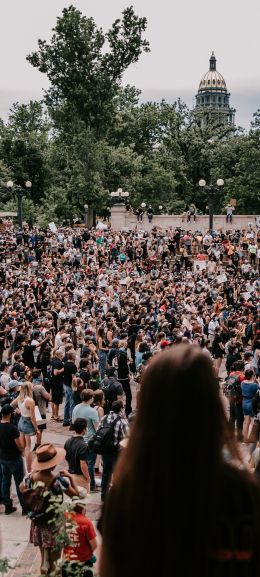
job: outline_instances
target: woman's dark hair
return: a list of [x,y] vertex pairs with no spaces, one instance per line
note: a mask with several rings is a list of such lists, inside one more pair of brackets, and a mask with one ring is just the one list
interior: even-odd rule
[[[105,504],[102,528],[103,544],[100,577],[153,577],[157,576],[194,577],[208,574],[203,572],[212,546],[220,476],[224,465],[223,446],[227,447],[231,458],[241,460],[229,428],[219,393],[218,382],[210,359],[197,347],[181,344],[157,355],[151,360],[143,376],[137,413],[127,447],[121,456],[114,472],[113,484]],[[158,390],[163,385],[167,405],[158,403]]]
[[254,370],[250,369],[247,369],[245,372],[245,379],[248,380],[249,380],[255,375]]
[[41,371],[42,373],[41,369],[37,368],[33,368],[32,371],[32,377],[35,378],[40,377],[41,375]]
[[147,342],[141,342],[139,346],[139,352],[142,353],[143,353],[149,350],[149,346],[148,346]]
[[85,385],[84,381],[79,377],[77,377],[76,380],[77,391],[81,392],[82,391],[86,388]]
[[105,333],[104,326],[103,328],[102,326],[98,328],[97,335],[98,337],[102,337],[102,339],[105,335]]
[[96,389],[98,390],[94,391],[94,405],[99,405],[101,406],[104,400],[104,392],[100,389]]
[[82,358],[80,361],[80,367],[81,369],[85,369],[89,364],[89,359],[85,358]]

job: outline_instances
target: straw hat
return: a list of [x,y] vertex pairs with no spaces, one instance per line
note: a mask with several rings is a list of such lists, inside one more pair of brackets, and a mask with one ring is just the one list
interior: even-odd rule
[[32,465],[32,470],[37,471],[46,470],[54,467],[60,463],[65,459],[66,451],[62,448],[57,448],[51,443],[41,444],[35,451],[36,458]]

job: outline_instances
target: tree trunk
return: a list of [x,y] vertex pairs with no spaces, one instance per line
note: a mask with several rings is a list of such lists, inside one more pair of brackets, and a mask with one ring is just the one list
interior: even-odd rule
[[87,228],[92,228],[90,227],[96,226],[96,212],[94,208],[92,207],[88,207],[85,217],[85,220]]

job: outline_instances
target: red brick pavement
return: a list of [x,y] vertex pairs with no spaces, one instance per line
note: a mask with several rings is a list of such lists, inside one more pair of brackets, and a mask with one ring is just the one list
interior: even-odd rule
[[40,558],[39,549],[30,544],[28,544],[23,552],[20,556],[17,563],[16,563],[15,567],[8,572],[7,577],[17,577],[36,576],[40,574]]

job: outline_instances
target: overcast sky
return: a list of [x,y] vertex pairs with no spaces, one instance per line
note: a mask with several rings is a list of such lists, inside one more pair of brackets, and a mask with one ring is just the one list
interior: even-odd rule
[[49,39],[57,17],[65,6],[72,4],[79,8],[85,15],[93,17],[98,25],[106,31],[124,8],[132,4],[139,16],[147,16],[148,26],[146,36],[150,40],[151,53],[143,55],[137,64],[129,68],[123,82],[133,84],[143,90],[143,100],[165,98],[169,101],[173,101],[179,96],[191,107],[201,77],[207,70],[210,53],[214,49],[217,59],[217,68],[224,76],[228,89],[231,93],[231,105],[237,109],[236,120],[243,127],[248,128],[254,111],[260,106],[260,68],[259,64],[260,44],[259,24],[260,20],[260,0],[219,0],[215,4],[205,0],[109,0],[2,0],[0,4],[1,29],[0,40],[0,75],[1,79],[0,92],[0,116],[7,117],[9,106],[15,101],[27,101],[31,98],[41,98],[42,90],[48,86],[46,79],[26,61],[26,55],[37,48],[37,39]]

